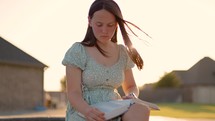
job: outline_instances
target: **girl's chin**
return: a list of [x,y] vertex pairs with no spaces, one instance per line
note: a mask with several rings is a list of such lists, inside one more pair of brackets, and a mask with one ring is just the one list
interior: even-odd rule
[[109,38],[100,38],[99,41],[102,42],[108,42],[112,40]]

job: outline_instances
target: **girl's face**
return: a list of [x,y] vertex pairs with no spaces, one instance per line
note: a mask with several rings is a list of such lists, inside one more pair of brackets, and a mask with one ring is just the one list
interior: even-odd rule
[[91,19],[89,17],[89,24],[92,28],[94,35],[99,42],[104,43],[110,42],[112,37],[113,37],[114,34],[117,27],[117,24],[115,16],[106,10],[102,9],[103,10],[96,11]]

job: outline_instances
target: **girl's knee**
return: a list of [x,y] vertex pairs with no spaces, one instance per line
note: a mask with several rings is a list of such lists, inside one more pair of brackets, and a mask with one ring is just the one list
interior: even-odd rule
[[135,109],[132,110],[143,112],[142,113],[146,114],[150,114],[150,110],[149,107],[141,104],[134,104],[130,107]]
[[133,104],[129,109],[123,116],[123,121],[132,121],[134,118],[135,116],[135,119],[143,121],[148,121],[150,113],[150,109],[146,106],[141,104]]

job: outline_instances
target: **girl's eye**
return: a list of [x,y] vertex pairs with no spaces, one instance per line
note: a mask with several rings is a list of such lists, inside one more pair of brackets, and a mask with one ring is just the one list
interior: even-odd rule
[[[107,24],[107,27],[114,27],[116,25],[113,23],[109,24]],[[104,25],[101,23],[96,23],[97,28],[98,27],[102,27]]]
[[108,27],[112,27],[116,24],[108,24]]
[[103,25],[99,23],[95,24],[99,27],[101,27]]

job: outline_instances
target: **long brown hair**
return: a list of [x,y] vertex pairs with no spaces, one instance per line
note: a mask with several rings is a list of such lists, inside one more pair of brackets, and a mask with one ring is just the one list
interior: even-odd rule
[[[139,27],[134,24],[123,19],[123,17],[120,9],[116,2],[112,0],[95,0],[92,4],[89,11],[88,16],[91,19],[96,11],[98,11],[104,9],[108,11],[114,15],[121,31],[124,43],[127,48],[128,53],[133,62],[137,65],[137,66],[140,71],[143,67],[143,61],[141,57],[137,51],[132,45],[132,43],[125,28],[125,26],[136,36],[137,36],[131,29],[128,24],[129,24],[135,27],[141,31],[143,32]],[[84,39],[81,43],[86,46],[94,46],[105,56],[107,56],[105,51],[100,48],[96,42],[97,40],[93,33],[92,29],[88,24],[87,32]],[[117,29],[116,27],[115,33],[111,40],[112,42],[116,43],[117,41]],[[145,32],[144,33],[148,36]]]

